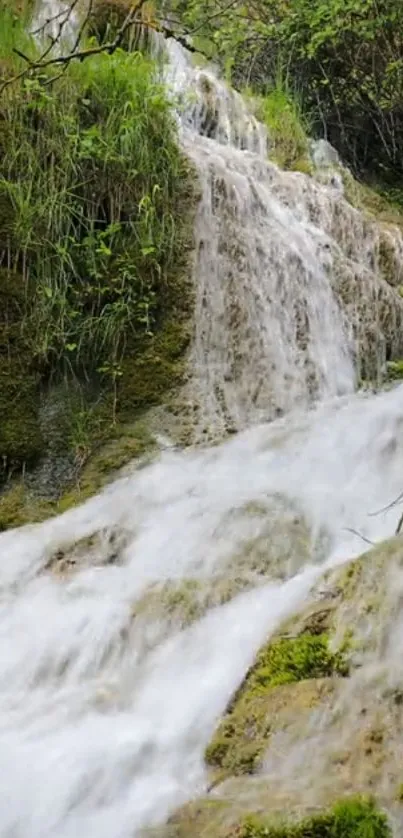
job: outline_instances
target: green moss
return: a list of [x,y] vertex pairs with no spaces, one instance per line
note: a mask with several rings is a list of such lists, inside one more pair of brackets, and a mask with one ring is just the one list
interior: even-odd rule
[[396,799],[399,803],[403,803],[403,783],[400,783],[397,788],[396,793]]
[[156,447],[155,440],[144,423],[139,421],[115,428],[113,437],[102,444],[89,457],[83,468],[78,471],[78,476],[73,485],[63,492],[56,501],[37,496],[31,487],[20,478],[5,488],[0,496],[0,531],[30,523],[41,521],[48,517],[59,514],[88,499],[99,491],[129,462],[152,454]]
[[330,808],[313,811],[308,810],[306,815],[294,813],[292,807],[287,807],[287,811],[272,809],[270,798],[262,800],[254,812],[243,806],[239,800],[205,798],[191,803],[183,807],[170,818],[169,825],[156,832],[160,838],[192,838],[196,835],[200,838],[391,838],[392,832],[386,815],[377,806],[373,798],[365,796],[355,796],[336,800]]
[[356,592],[363,574],[363,566],[361,560],[357,559],[349,563],[338,572],[337,581],[342,591],[344,598],[347,599],[351,598]]
[[190,336],[189,332],[190,310],[186,319],[181,311],[182,318],[175,322],[169,318],[158,332],[144,341],[132,354],[124,359],[121,365],[122,374],[118,382],[118,411],[120,416],[124,418],[135,410],[143,409],[162,402],[166,393],[176,387],[182,382],[185,370],[185,351],[189,343]]
[[180,627],[188,626],[202,617],[210,609],[222,605],[250,586],[250,579],[243,577],[228,578],[224,576],[214,578],[214,580],[191,578],[178,581],[170,580],[162,584],[156,584],[152,589],[148,591],[140,602],[136,603],[134,611],[135,616],[150,612]]
[[395,361],[391,361],[387,363],[387,374],[388,380],[399,380],[403,379],[403,359]]
[[8,486],[0,495],[0,532],[29,523],[35,523],[50,517],[57,512],[57,508],[55,504],[51,502],[41,500],[32,496],[27,490],[21,479]]
[[403,225],[403,214],[401,206],[392,200],[388,200],[385,195],[367,185],[356,180],[348,169],[342,168],[340,172],[342,177],[345,197],[354,207],[365,212],[381,221],[388,223],[399,225]]
[[24,328],[24,285],[20,276],[3,269],[0,273],[0,480],[12,472],[35,463],[44,448],[38,419],[40,397],[37,376],[31,371],[29,344]]
[[132,460],[138,459],[153,452],[156,446],[154,437],[150,433],[146,425],[140,420],[134,423],[115,428],[115,436],[105,442],[92,454],[79,474],[75,485],[69,490],[64,493],[58,502],[56,508],[56,512],[63,512],[75,505],[89,498],[97,492],[118,473],[120,469]]
[[303,155],[293,160],[289,166],[289,171],[299,172],[310,176],[314,173],[314,168],[311,160],[307,155]]
[[307,633],[295,638],[283,638],[270,645],[261,652],[246,682],[248,691],[260,693],[278,685],[313,678],[326,677],[334,674],[347,675],[346,665],[342,655],[338,652],[334,653],[329,650],[327,634],[315,635]]
[[329,812],[315,814],[297,823],[280,825],[271,825],[266,819],[253,815],[245,818],[240,828],[233,835],[239,838],[390,838],[392,834],[386,815],[377,808],[373,799],[357,797],[341,801],[336,803]]
[[[258,765],[262,752],[266,748],[272,725],[271,713],[277,713],[284,703],[290,702],[315,703],[317,698],[316,681],[335,675],[346,676],[349,669],[342,652],[333,652],[329,650],[327,634],[314,635],[306,633],[294,638],[282,638],[267,645],[261,652],[238,692],[235,696],[205,753],[207,763],[227,775],[232,774],[252,773]],[[296,683],[306,681],[313,684],[313,688],[306,691],[288,691],[282,688]]]

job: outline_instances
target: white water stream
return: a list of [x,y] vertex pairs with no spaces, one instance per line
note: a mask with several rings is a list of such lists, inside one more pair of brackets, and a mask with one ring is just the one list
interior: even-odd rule
[[[133,838],[146,826],[161,823],[175,807],[206,787],[203,753],[218,720],[262,642],[303,599],[324,567],[362,551],[364,542],[351,529],[374,541],[393,534],[399,513],[395,508],[375,517],[370,515],[394,499],[403,489],[403,386],[381,395],[353,395],[354,311],[340,307],[327,252],[343,247],[331,231],[334,188],[311,184],[300,175],[286,177],[264,159],[263,133],[242,104],[217,83],[213,90],[218,99],[213,137],[200,137],[200,107],[187,116],[182,141],[198,167],[203,190],[197,229],[198,255],[195,268],[198,296],[190,394],[201,403],[200,427],[215,428],[226,422],[244,430],[220,446],[162,453],[156,462],[115,483],[95,499],[55,520],[0,535],[0,838]],[[214,589],[220,579],[239,575],[238,557],[246,557],[246,589],[224,605],[213,608],[188,628],[168,618],[162,602],[142,619],[142,604],[158,582],[197,579],[201,587]],[[106,564],[101,544],[89,563],[64,576],[48,568],[53,556],[99,531],[123,535],[115,563]],[[360,281],[384,288],[369,255],[375,233],[364,228],[357,212],[343,211],[356,225],[348,231],[352,262],[361,265]],[[304,523],[308,532],[307,552],[298,552],[292,563],[281,566],[284,512],[275,513],[280,499]],[[280,548],[264,574],[254,574],[247,564],[250,543],[263,540],[269,553],[273,542]],[[280,410],[287,414],[271,423],[260,423]],[[307,218],[309,205],[317,210],[316,224]],[[297,336],[302,307],[305,326]],[[322,402],[308,411],[313,395]],[[224,193],[215,199],[219,179]]]

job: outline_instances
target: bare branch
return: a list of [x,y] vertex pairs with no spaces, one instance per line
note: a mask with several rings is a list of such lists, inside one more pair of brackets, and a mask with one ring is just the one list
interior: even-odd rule
[[162,34],[166,39],[171,38],[175,40],[190,52],[203,54],[203,51],[195,47],[187,39],[211,20],[226,12],[237,3],[237,0],[231,0],[194,29],[180,34],[173,28],[162,23],[152,23],[141,18],[141,11],[147,0],[139,0],[133,3],[126,16],[114,39],[110,42],[91,47],[79,49],[86,26],[92,14],[94,0],[90,0],[86,14],[81,24],[73,45],[68,54],[51,55],[52,50],[62,39],[63,31],[79,1],[71,0],[68,8],[49,18],[36,30],[36,34],[46,30],[46,26],[53,22],[58,21],[58,30],[56,35],[50,36],[50,42],[39,57],[35,59],[31,58],[19,49],[15,47],[13,51],[27,65],[15,75],[4,80],[0,86],[0,96],[8,86],[24,78],[53,66],[63,68],[61,72],[44,81],[44,85],[49,85],[60,77],[68,65],[75,60],[81,61],[87,58],[104,53],[113,54],[121,45],[126,32],[132,25],[139,24]]
[[374,542],[373,542],[367,538],[358,531],[352,528],[344,528],[344,531],[349,532],[357,536],[363,540],[366,543],[372,546],[374,546]]
[[388,511],[394,507],[401,501],[403,500],[403,491],[396,499],[386,506],[377,511],[372,513],[368,513],[368,517],[374,517],[384,512]]
[[[84,20],[81,25],[73,47],[68,54],[47,58],[53,48],[61,39],[64,28],[71,16],[79,0],[72,0],[59,24],[57,36],[51,37],[50,43],[39,58],[34,60],[15,47],[13,52],[25,62],[27,66],[14,76],[4,80],[0,87],[0,96],[9,85],[13,84],[32,73],[42,70],[54,65],[65,66],[74,60],[81,60],[94,55],[104,53],[111,54],[117,50],[121,44],[125,34],[129,27],[136,23],[144,23],[138,15],[147,0],[138,0],[133,4],[115,37],[113,41],[98,46],[80,50],[78,48],[93,7],[93,0],[91,0]],[[47,21],[48,23],[61,17],[63,13],[59,13]],[[36,31],[41,31],[46,23]],[[60,76],[56,75],[53,80]]]
[[62,9],[62,10],[56,13],[52,16],[46,19],[37,29],[32,31],[33,36],[39,35],[42,31],[43,33],[49,25],[65,15],[66,13],[66,9]]
[[192,35],[194,34],[204,27],[214,19],[224,14],[238,3],[238,0],[230,0],[230,2],[226,4],[223,8],[221,8],[216,12],[212,13],[209,17],[206,18],[194,28],[186,33],[188,35]]

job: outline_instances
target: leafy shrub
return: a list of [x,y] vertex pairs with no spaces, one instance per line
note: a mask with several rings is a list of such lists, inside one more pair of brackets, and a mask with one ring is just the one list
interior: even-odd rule
[[239,1],[228,5],[220,0],[208,0],[207,4],[194,0],[186,4],[181,0],[172,3],[177,8],[185,26],[203,36],[203,48],[208,44],[209,54],[220,60],[223,67],[230,70],[233,83],[240,88],[245,85],[264,93],[275,86],[279,64],[284,67],[291,86],[302,93],[304,110],[311,115],[315,114],[315,132],[328,138],[338,149],[342,157],[359,173],[365,173],[396,186],[396,175],[403,178],[403,42],[401,35],[403,20],[403,6],[399,0],[257,0],[252,4]]

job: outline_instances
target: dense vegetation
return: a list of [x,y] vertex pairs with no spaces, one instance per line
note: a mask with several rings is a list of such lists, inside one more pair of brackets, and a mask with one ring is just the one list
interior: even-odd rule
[[392,183],[403,176],[403,8],[400,0],[250,0],[246,3],[241,0],[228,4],[221,0],[183,2],[179,0],[176,4],[177,14],[188,32],[194,32],[195,42],[202,50],[220,61],[238,87],[251,86],[256,91],[266,93],[274,88],[280,72],[299,99],[317,134],[326,136],[338,149],[345,160],[358,172]]
[[[0,405],[3,416],[0,429],[0,452],[3,477],[38,459],[46,446],[39,408],[47,389],[63,381],[85,413],[95,402],[98,406],[96,424],[102,435],[130,412],[158,401],[162,393],[177,380],[178,359],[187,344],[190,298],[187,263],[192,233],[193,176],[179,149],[174,120],[157,64],[141,52],[118,49],[69,64],[60,71],[54,67],[26,75],[2,90],[0,104]],[[0,77],[18,76],[23,66],[13,47],[35,56],[38,46],[27,34],[25,21],[1,6]]]

